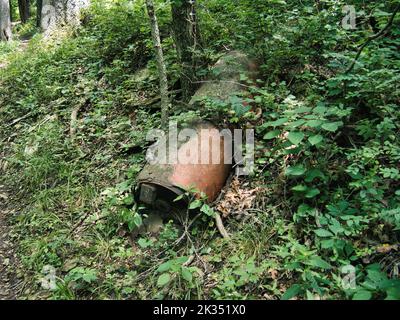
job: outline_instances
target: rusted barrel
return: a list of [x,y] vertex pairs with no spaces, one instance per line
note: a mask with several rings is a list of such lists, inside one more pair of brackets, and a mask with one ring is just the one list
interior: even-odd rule
[[158,157],[154,163],[147,164],[137,178],[139,189],[138,195],[139,201],[149,205],[155,205],[160,200],[164,202],[170,202],[186,190],[191,189],[204,194],[207,198],[208,203],[214,201],[224,185],[231,168],[232,159],[231,152],[231,144],[228,131],[221,132],[213,125],[207,122],[197,122],[190,127],[182,129],[177,135],[176,141],[170,138],[175,134],[170,135],[163,141],[159,141],[157,146],[158,156],[160,156],[160,150],[165,150],[164,158]]
[[[229,136],[230,131],[226,130],[221,132],[212,124],[205,122],[198,122],[189,127],[195,132],[185,142],[178,141],[176,145],[178,161],[173,161],[162,163],[148,163],[138,177],[138,200],[143,203],[158,207],[162,207],[171,202],[186,189],[195,189],[199,192],[206,194],[208,203],[214,201],[224,185],[232,166],[232,141]],[[244,54],[236,51],[232,51],[221,57],[214,67],[212,75],[199,89],[188,104],[194,106],[196,102],[207,97],[227,101],[232,95],[244,93],[246,87],[241,84],[241,75],[246,75],[248,79],[256,79],[256,64]],[[157,143],[159,148],[174,147],[174,143],[170,138]],[[166,157],[170,158],[171,152]],[[208,163],[205,159],[209,159]]]

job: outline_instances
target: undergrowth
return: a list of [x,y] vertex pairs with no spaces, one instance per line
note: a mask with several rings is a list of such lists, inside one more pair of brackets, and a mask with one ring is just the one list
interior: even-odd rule
[[[228,240],[221,238],[214,226],[213,209],[196,202],[190,209],[202,208],[202,214],[185,232],[179,224],[168,222],[157,236],[148,233],[132,238],[131,231],[142,222],[143,210],[134,201],[135,178],[144,164],[147,131],[160,125],[158,109],[145,103],[157,95],[158,85],[149,27],[141,2],[120,1],[116,4],[94,1],[88,22],[80,28],[63,30],[49,40],[36,33],[25,50],[18,49],[18,41],[0,45],[0,65],[6,61],[8,65],[0,69],[0,182],[12,193],[14,213],[11,222],[20,262],[17,274],[26,284],[20,298],[62,299],[105,298],[162,299],[291,299],[400,299],[399,268],[400,189],[399,98],[399,27],[396,23],[389,33],[367,46],[352,73],[345,73],[358,47],[372,32],[368,23],[360,24],[356,30],[345,30],[339,26],[343,1],[325,0],[318,9],[313,1],[238,1],[213,1],[200,1],[201,28],[206,46],[205,54],[212,61],[226,48],[243,50],[258,59],[261,70],[257,88],[252,86],[250,104],[261,111],[261,118],[241,108],[236,105],[206,100],[201,116],[218,115],[222,122],[256,129],[256,173],[240,181],[250,187],[263,189],[245,220],[226,218],[225,225],[232,237]],[[180,68],[169,32],[169,9],[161,3],[158,11],[170,83],[177,84]],[[363,5],[358,1],[350,1],[359,8],[374,15],[380,28],[384,27],[396,1]],[[79,106],[79,118],[76,136],[70,137],[71,111]],[[42,285],[50,270],[55,270],[56,287],[49,291]],[[173,117],[191,117],[183,108],[176,108]],[[35,32],[27,27],[22,33]]]

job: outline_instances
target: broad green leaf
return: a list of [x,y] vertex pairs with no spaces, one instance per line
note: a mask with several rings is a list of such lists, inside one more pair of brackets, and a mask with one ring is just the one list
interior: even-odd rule
[[197,209],[198,208],[202,206],[202,202],[200,200],[196,200],[192,202],[191,201],[189,208],[191,210]]
[[290,111],[294,113],[296,114],[305,113],[306,113],[311,111],[312,109],[310,107],[302,106],[303,107],[299,107],[293,110]]
[[83,274],[82,278],[85,282],[90,283],[96,280],[97,280],[97,272],[95,270],[85,269],[85,273]]
[[162,273],[164,274],[160,275],[157,281],[157,286],[159,287],[163,287],[170,282],[171,278],[169,273]]
[[305,120],[299,119],[301,120],[297,120],[288,124],[286,127],[289,128],[295,128],[301,126],[305,123]]
[[327,108],[325,106],[321,105],[318,106],[313,109],[313,113],[321,114],[325,114],[327,110]]
[[182,267],[182,272],[181,272],[183,279],[184,279],[189,282],[191,282],[193,278],[192,274],[188,268],[186,267]]
[[150,239],[140,238],[138,241],[139,246],[144,249],[152,246],[154,242],[154,241]]
[[370,300],[372,297],[372,295],[370,291],[364,290],[360,290],[356,292],[352,298],[352,300]]
[[322,171],[318,169],[312,169],[308,171],[305,180],[307,182],[311,182],[316,178],[321,178],[321,179],[325,178],[325,177]]
[[298,284],[294,284],[288,289],[286,291],[281,298],[281,300],[288,300],[294,297],[300,293],[301,291],[301,286]]
[[308,127],[315,128],[319,128],[323,123],[323,121],[319,120],[310,120],[306,122],[306,124]]
[[270,126],[275,127],[280,126],[287,122],[289,120],[286,118],[282,118],[280,119],[279,119],[275,121],[266,123],[265,126]]
[[332,132],[336,132],[341,125],[343,125],[343,123],[341,122],[333,122],[331,123],[326,123],[322,125],[322,128],[327,131]]
[[307,192],[305,196],[307,198],[313,198],[318,195],[320,194],[320,190],[316,188],[313,188],[308,191]]
[[317,236],[322,237],[332,237],[333,235],[330,231],[323,229],[318,229],[314,231]]
[[170,260],[160,265],[157,270],[158,273],[163,273],[171,269],[173,262],[174,261]]
[[322,135],[316,135],[309,137],[308,140],[311,144],[312,145],[316,145],[322,142],[324,138],[323,137]]
[[131,194],[130,196],[128,196],[123,199],[123,203],[126,205],[132,205],[134,202],[134,198]]
[[281,132],[280,130],[274,130],[272,131],[271,131],[264,135],[264,139],[266,140],[270,140],[277,137]]
[[314,256],[310,258],[310,259],[307,263],[308,265],[316,267],[323,269],[331,269],[332,267],[331,265],[320,257],[318,256]]
[[200,211],[204,213],[208,216],[213,217],[215,217],[215,213],[213,209],[208,205],[207,204],[203,204],[203,206],[202,206]]
[[306,171],[305,167],[302,165],[295,165],[297,166],[292,166],[287,168],[285,174],[288,176],[302,176]]
[[298,192],[304,192],[308,190],[308,187],[304,185],[298,185],[294,187],[293,186],[292,190]]
[[305,137],[304,133],[300,132],[290,132],[288,136],[288,140],[295,145],[298,145],[304,138]]

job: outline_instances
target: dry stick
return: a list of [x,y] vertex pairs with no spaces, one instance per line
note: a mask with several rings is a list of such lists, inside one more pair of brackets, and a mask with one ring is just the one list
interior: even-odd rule
[[216,224],[218,230],[224,239],[230,239],[230,237],[223,224],[222,219],[219,213],[215,212],[215,216]]
[[10,124],[6,125],[6,127],[10,127],[13,126],[19,122],[31,116],[32,114],[32,112],[30,112],[21,117],[12,121]]
[[388,24],[379,32],[374,35],[370,36],[367,40],[359,49],[355,58],[350,66],[346,72],[346,74],[350,73],[354,68],[357,61],[361,55],[362,52],[365,48],[370,42],[379,38],[385,34],[391,27],[393,23],[395,17],[400,9],[400,3],[396,8],[389,20]]
[[70,137],[73,138],[75,137],[77,129],[77,119],[78,113],[80,110],[82,106],[82,104],[79,104],[72,110],[70,120]]
[[167,73],[164,58],[160,37],[159,29],[157,19],[155,12],[153,0],[146,0],[146,5],[151,24],[151,30],[154,46],[156,53],[157,62],[159,74],[160,82],[161,109],[161,126],[166,129],[168,118],[169,107],[168,86]]

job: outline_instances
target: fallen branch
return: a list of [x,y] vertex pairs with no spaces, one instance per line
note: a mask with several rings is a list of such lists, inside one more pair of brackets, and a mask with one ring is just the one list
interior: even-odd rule
[[346,74],[350,73],[354,68],[362,52],[367,46],[370,42],[379,38],[384,35],[389,31],[393,24],[394,19],[400,9],[400,4],[398,4],[390,18],[386,26],[379,32],[369,37],[366,41],[359,49],[355,58],[350,66],[346,72]]
[[87,99],[82,102],[84,103],[80,103],[72,110],[70,124],[70,137],[73,139],[75,137],[77,130],[77,117],[80,110],[80,109],[88,103],[88,99]]
[[223,224],[222,219],[219,213],[216,212],[215,215],[216,225],[218,230],[224,239],[230,239],[230,237]]
[[11,123],[6,126],[6,127],[10,127],[13,126],[19,122],[31,116],[32,114],[32,112],[30,112],[21,117],[12,121]]
[[77,116],[79,111],[81,107],[81,105],[78,105],[72,110],[70,124],[70,135],[71,139],[72,137],[73,139],[76,134],[77,128]]

